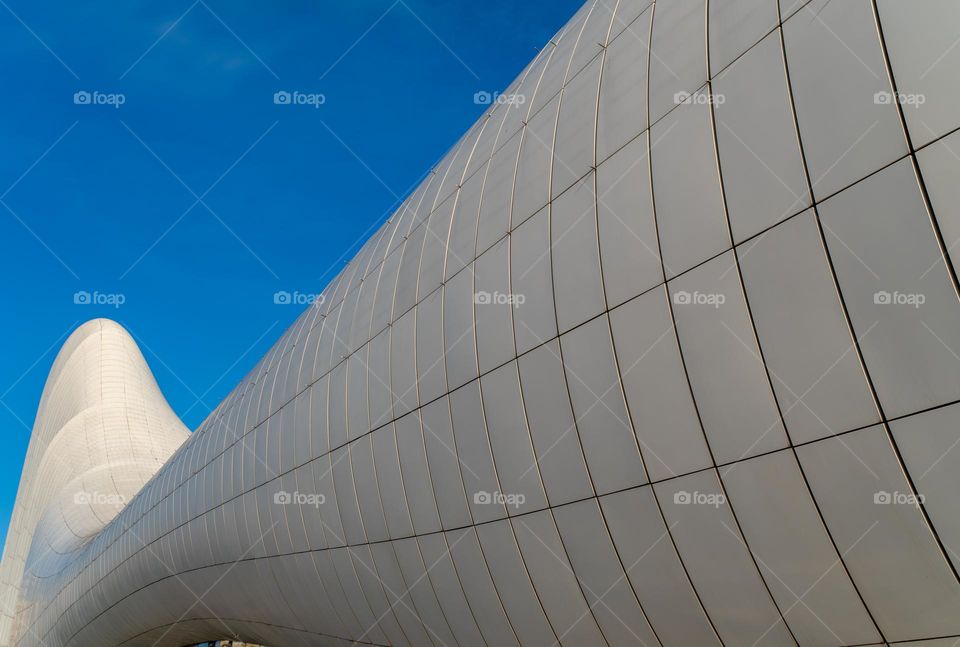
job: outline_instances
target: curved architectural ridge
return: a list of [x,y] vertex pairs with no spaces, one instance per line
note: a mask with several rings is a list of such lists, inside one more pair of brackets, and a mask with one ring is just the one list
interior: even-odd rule
[[16,617],[30,617],[32,607],[51,599],[67,569],[79,559],[91,542],[123,509],[190,435],[164,398],[135,341],[121,325],[106,319],[95,319],[82,325],[70,335],[55,359],[43,391],[25,461],[0,568],[0,644],[9,644],[9,637],[25,631],[16,621]]
[[[185,433],[166,408],[130,340],[105,321],[83,328],[54,365],[25,468],[2,579],[16,605],[16,625],[6,642],[24,647],[175,647],[228,636],[274,647],[377,645],[421,647],[880,647],[947,647],[960,638],[960,279],[960,56],[957,0],[590,0],[578,11],[393,215],[174,454]],[[143,409],[99,413],[92,404],[120,391],[121,374],[136,377]],[[127,506],[73,503],[78,488],[128,495],[147,482]],[[113,347],[86,336],[112,340],[126,359],[95,361]],[[146,428],[154,445],[129,441]]]

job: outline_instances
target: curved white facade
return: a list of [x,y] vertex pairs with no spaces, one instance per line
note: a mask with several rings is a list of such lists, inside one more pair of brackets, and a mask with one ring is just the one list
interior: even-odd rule
[[[93,373],[70,367],[90,329],[123,340],[132,374],[150,376],[128,338],[114,325],[95,321],[73,336],[55,365],[37,419],[2,569],[6,600],[16,600],[16,621],[5,643],[23,645],[175,645],[233,635],[266,645],[812,645],[952,645],[960,633],[960,516],[955,500],[960,475],[960,303],[954,259],[960,238],[960,87],[959,6],[951,0],[723,0],[590,0],[559,33],[263,359],[140,491],[139,487],[186,436],[148,379],[141,380],[151,412],[116,429],[103,423],[104,447],[63,450]],[[116,483],[124,495],[140,492],[122,511],[69,508],[75,482]],[[45,476],[43,462],[89,454],[90,464]],[[149,437],[152,449],[124,441]]]
[[134,340],[119,324],[100,318],[84,324],[73,333],[58,354],[45,385],[32,434],[0,568],[0,609],[0,635],[8,645],[11,635],[31,635],[24,623],[39,605],[44,607],[59,593],[71,570],[83,561],[98,534],[142,488],[190,434],[166,402]]

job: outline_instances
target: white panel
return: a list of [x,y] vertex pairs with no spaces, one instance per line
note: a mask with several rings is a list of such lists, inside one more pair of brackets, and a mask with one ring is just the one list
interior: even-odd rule
[[421,402],[429,402],[446,392],[446,380],[444,356],[444,344],[442,323],[443,293],[442,289],[437,289],[423,300],[416,308],[416,355],[418,391]]
[[[445,258],[450,255],[447,248],[452,217],[452,212],[455,200],[453,195],[440,204],[428,220],[422,256],[420,260],[419,279],[417,290],[417,300],[421,299],[439,287],[443,280]],[[462,265],[469,262],[472,258],[460,258],[457,262]]]
[[[775,27],[778,21],[777,0],[728,0],[724,2],[708,3],[709,36],[711,73],[715,75],[726,67],[756,43],[768,32]],[[758,82],[757,87],[762,89],[762,83]]]
[[543,511],[515,518],[512,522],[524,560],[545,611],[558,635],[563,635],[561,645],[598,645],[604,640],[581,590],[580,585],[566,557],[563,546],[550,511]]
[[590,11],[592,3],[587,2],[579,9],[577,13],[563,28],[561,37],[552,39],[557,43],[538,86],[536,95],[531,106],[531,114],[536,114],[550,100],[556,97],[566,81],[571,57],[576,47],[587,17]]
[[[403,247],[403,253],[396,285],[396,292],[393,305],[392,320],[396,320],[416,303],[417,293],[417,284],[422,253],[427,230],[427,225],[421,224],[409,237]],[[342,334],[338,329],[338,336]]]
[[852,575],[887,640],[904,640],[921,635],[948,635],[960,633],[960,587],[931,533],[921,510],[910,498],[912,493],[883,428],[878,426],[800,447],[797,451],[817,502]]
[[960,185],[955,181],[960,171],[960,133],[955,133],[917,152],[917,158],[933,210],[947,251],[955,266],[960,262]]
[[760,566],[761,572],[799,643],[814,645],[842,644],[847,645],[875,642],[881,638],[849,578],[821,520],[793,453],[782,451],[735,464],[719,470],[732,503],[737,511],[744,535]]
[[[501,148],[508,140],[516,135],[522,129],[524,121],[529,117],[536,90],[545,67],[553,51],[555,45],[549,41],[537,54],[535,60],[528,66],[522,83],[516,86],[515,93],[523,97],[523,103],[513,102],[508,105],[512,108],[506,112],[496,148]],[[509,92],[515,92],[512,85]]]
[[839,299],[813,212],[808,212],[777,227],[738,251],[753,317],[787,427],[794,442],[804,442],[878,422],[878,414],[861,366]]
[[[508,232],[511,226],[511,211],[513,207],[514,183],[517,167],[517,157],[520,149],[521,135],[516,135],[493,155],[485,180],[480,208],[476,247],[476,251],[482,252]],[[539,162],[533,162],[530,171],[540,169]],[[548,158],[549,153],[544,153],[536,160],[542,160],[544,155]],[[464,256],[463,260],[467,261],[471,260]]]
[[[713,90],[717,99],[715,113],[717,137],[726,201],[735,242],[740,242],[808,206],[810,201],[786,78],[779,32],[773,32],[714,80]],[[772,0],[762,0],[769,5]]]
[[332,473],[334,490],[331,494],[336,497],[341,520],[342,520],[344,533],[339,539],[339,543],[353,544],[366,542],[361,514],[360,513],[349,453],[350,447],[346,446],[331,452],[331,462],[330,469]]
[[486,566],[479,542],[473,529],[451,531],[447,536],[449,549],[470,608],[489,644],[506,645],[519,645],[515,632],[508,620],[492,580]]
[[448,388],[453,389],[467,382],[477,376],[477,364],[475,344],[473,269],[472,265],[452,278],[443,288],[444,332],[445,355]]
[[695,97],[691,103],[683,104],[650,129],[651,154],[656,216],[665,268],[668,277],[672,277],[717,254],[730,246],[729,232],[725,216],[719,175],[716,160],[709,106]]
[[[642,25],[636,21],[642,14],[644,19],[649,20],[650,14],[643,13],[652,5],[652,0],[619,0],[611,28],[609,41],[638,30]],[[649,25],[647,24],[643,31],[649,31]]]
[[399,457],[393,425],[389,425],[376,431],[372,435],[373,454],[376,467],[376,482],[378,486],[389,536],[393,538],[409,536],[414,533],[403,485]]
[[485,165],[470,177],[465,183],[458,196],[455,213],[451,227],[449,246],[447,250],[444,275],[446,280],[462,269],[474,258],[477,238],[479,211],[482,192],[489,167]]
[[464,488],[448,402],[449,397],[445,396],[423,407],[421,411],[421,422],[428,461],[441,521],[444,528],[462,527],[469,524],[471,519]]
[[[394,292],[398,276],[399,268],[402,256],[402,248],[393,252],[385,259],[378,283],[371,323],[371,334],[376,334],[393,320],[392,313]],[[324,346],[321,341],[321,351]],[[324,329],[328,326],[325,322]]]
[[387,526],[377,481],[372,442],[368,435],[351,444],[350,454],[356,487],[358,500],[366,534],[368,541],[382,541],[388,538]]
[[[464,645],[483,645],[475,623],[471,617],[461,619],[459,615],[446,619],[436,593],[429,578],[416,539],[409,539],[391,543],[409,592],[409,598],[417,610],[418,616],[430,634],[448,643],[455,640]],[[457,635],[456,639],[448,635],[451,631]]]
[[960,305],[939,248],[909,160],[905,160],[869,178],[824,203],[820,209],[826,237],[843,294],[870,373],[887,417],[895,417],[960,398],[960,361],[955,354],[960,347]]
[[710,470],[656,484],[654,488],[667,522],[671,528],[681,557],[706,609],[724,642],[739,645],[788,645],[795,644],[763,582],[740,533],[715,471]]
[[[873,14],[872,3],[868,0],[851,0],[843,2],[828,2],[817,0],[806,5],[783,24],[786,54],[802,140],[815,196],[819,199],[835,192],[906,153],[905,141],[895,105],[874,99],[878,94],[891,92]],[[843,97],[843,101],[824,98]]]
[[[443,614],[457,638],[458,643],[466,645],[486,645],[481,633],[483,627],[478,628],[478,624],[466,599],[455,568],[448,544],[443,534],[433,534],[422,537],[416,542],[419,546],[423,562],[419,565],[421,572],[426,574],[443,610]],[[422,567],[426,563],[427,571]]]
[[710,465],[711,460],[686,378],[664,288],[658,288],[610,312],[610,319],[619,370],[646,466],[655,481],[701,469]]
[[664,645],[721,645],[711,625],[680,561],[651,489],[647,487],[632,489],[599,498],[605,519],[620,558],[627,567],[627,576],[650,622]]
[[[321,523],[324,533],[325,547],[344,545],[345,535],[339,510],[340,505],[336,488],[335,490],[331,455],[327,455],[320,458],[312,464],[317,491],[323,496],[324,504],[320,508]],[[343,455],[341,452],[337,457],[342,459]]]
[[517,170],[513,201],[511,228],[515,228],[547,204],[549,197],[550,170],[559,99],[556,98],[543,110],[531,117],[524,129]]
[[[393,611],[403,631],[404,637],[414,644],[426,644],[430,642],[429,633],[438,631],[421,620],[414,605],[406,594],[406,585],[393,548],[389,543],[372,544],[367,547],[373,559],[371,568],[382,579],[385,596]],[[442,628],[438,627],[449,640],[454,640],[444,622]]]
[[505,517],[505,509],[500,500],[492,497],[493,493],[500,491],[500,487],[493,462],[492,452],[486,430],[480,392],[479,381],[475,381],[450,394],[450,406],[457,452],[459,457],[466,494],[475,523]]
[[523,403],[521,399],[519,377],[516,363],[512,362],[483,376],[480,380],[487,426],[502,494],[509,498],[508,513],[517,514],[546,507],[547,503],[530,436],[525,420]]
[[482,547],[489,574],[496,586],[498,594],[517,636],[521,640],[523,645],[553,645],[558,638],[547,620],[542,607],[528,575],[509,521],[504,520],[477,526],[475,532]]
[[936,531],[947,548],[946,554],[956,568],[960,567],[960,520],[956,514],[954,478],[960,468],[960,453],[957,449],[957,430],[960,425],[960,409],[956,404],[947,407],[919,414],[890,423],[891,431],[898,446],[905,465],[913,480],[918,492],[924,496],[924,504]]
[[511,233],[511,278],[512,294],[523,296],[523,303],[518,302],[514,312],[514,323],[517,352],[523,353],[557,335],[557,331],[550,254],[550,226],[548,210],[545,209]]
[[[393,396],[390,384],[391,380],[390,369],[390,338],[391,332],[388,328],[382,332],[369,343],[367,383],[370,423],[372,428],[377,428],[393,419]],[[313,404],[314,411],[321,415],[325,415],[325,408],[318,409],[319,404]],[[319,395],[325,406],[326,400],[326,393],[322,391]]]
[[673,281],[670,288],[678,334],[690,381],[706,434],[717,462],[724,463],[785,447],[787,439],[760,356],[741,288],[733,254],[729,252]]
[[561,95],[553,163],[553,173],[551,195],[555,198],[591,170],[595,165],[595,141],[597,114],[598,89],[600,81],[601,59],[596,57],[587,67],[573,78]]
[[957,34],[954,27],[960,20],[960,6],[950,0],[930,0],[910,5],[889,0],[881,0],[877,3],[885,43],[913,144],[916,148],[953,130],[959,125],[956,108],[960,100],[960,83],[955,72],[960,66],[960,52],[957,48]]
[[476,260],[475,271],[475,311],[478,361],[480,373],[484,373],[508,361],[516,356],[513,338],[513,328],[512,313],[515,301],[510,293],[509,238],[504,238]]
[[428,466],[419,413],[415,412],[397,420],[394,424],[404,488],[415,532],[419,534],[440,530],[439,516]]
[[[649,44],[650,12],[645,12],[625,31],[612,41],[607,48],[603,61],[603,68],[599,96],[597,135],[597,159],[602,162],[647,127],[647,63]],[[620,14],[627,2],[621,0],[614,23],[613,31],[625,28],[627,24],[620,24]]]
[[537,457],[537,463],[550,503],[556,505],[590,496],[593,492],[572,412],[561,360],[559,342],[554,340],[519,358],[518,362],[525,409]]
[[565,370],[581,442],[596,490],[601,494],[645,483],[647,478],[638,449],[637,441],[626,408],[623,393],[616,370],[607,317],[604,315],[562,336],[561,343]]
[[369,546],[364,545],[350,550],[349,555],[359,582],[359,592],[370,607],[372,612],[375,616],[375,622],[384,632],[391,644],[402,645],[407,644],[393,609],[386,597],[381,576],[376,572]]
[[368,348],[364,347],[350,356],[347,362],[348,424],[348,436],[351,440],[357,438],[371,430],[368,412],[368,396],[367,391],[368,373],[367,354]]
[[551,207],[551,234],[552,260],[558,324],[562,333],[604,311],[605,304],[601,274],[598,241],[595,179],[592,173],[554,201]]
[[577,76],[583,74],[584,67],[595,60],[605,47],[616,3],[596,0],[592,5],[591,10],[583,30],[579,36],[579,41],[571,59],[566,81],[567,84],[574,83]]
[[607,301],[613,307],[662,282],[663,276],[650,185],[647,134],[634,140],[608,160],[602,163],[597,170],[598,220],[600,255]]
[[574,571],[582,586],[586,598],[608,643],[621,644],[656,644],[658,641],[626,577],[625,567],[621,563],[612,543],[596,500],[592,499],[558,508],[554,512],[556,522]]
[[416,310],[410,310],[396,321],[391,328],[391,387],[395,416],[399,416],[418,407],[418,400],[415,340],[416,334]]
[[706,30],[706,0],[671,0],[655,7],[652,26],[650,68],[650,122],[654,123],[676,105],[675,94],[681,92],[693,93],[707,81]]
[[340,362],[338,366],[331,372],[329,382],[328,405],[329,439],[331,449],[343,446],[347,441],[346,392],[347,362]]

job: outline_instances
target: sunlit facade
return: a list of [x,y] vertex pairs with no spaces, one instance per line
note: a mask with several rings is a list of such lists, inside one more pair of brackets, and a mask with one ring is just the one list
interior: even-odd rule
[[951,0],[723,0],[590,0],[502,94],[477,96],[489,109],[238,386],[190,437],[167,407],[132,340],[117,324],[97,320],[72,335],[53,367],[35,425],[0,574],[4,606],[0,645],[181,645],[224,637],[268,645],[848,646],[889,644],[946,647],[960,636],[960,448],[960,302],[955,261],[960,238],[960,47],[955,47],[960,6]]

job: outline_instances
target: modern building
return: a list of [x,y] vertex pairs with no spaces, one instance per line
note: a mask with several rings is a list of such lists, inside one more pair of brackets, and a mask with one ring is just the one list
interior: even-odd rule
[[239,385],[192,435],[171,414],[133,341],[118,325],[98,319],[75,331],[53,365],[36,420],[2,564],[3,646],[183,645],[228,638],[268,645],[859,646],[947,647],[960,636],[960,302],[956,266],[960,227],[960,5],[950,0],[659,0],[590,0],[500,96],[480,95],[490,108]]

